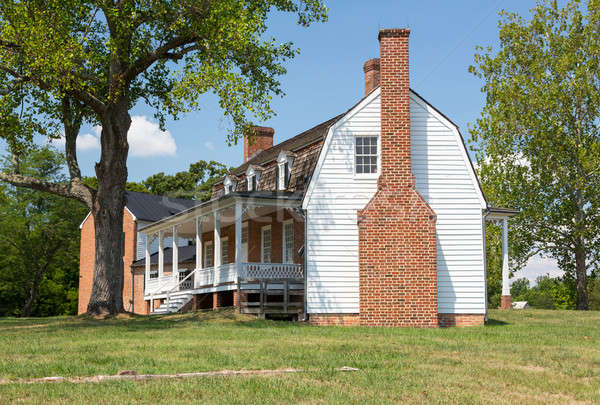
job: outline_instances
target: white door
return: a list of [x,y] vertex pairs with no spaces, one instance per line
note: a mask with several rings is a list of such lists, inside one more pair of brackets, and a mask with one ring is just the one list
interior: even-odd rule
[[242,261],[243,263],[247,263],[248,261],[248,244],[249,243],[246,242],[242,243]]

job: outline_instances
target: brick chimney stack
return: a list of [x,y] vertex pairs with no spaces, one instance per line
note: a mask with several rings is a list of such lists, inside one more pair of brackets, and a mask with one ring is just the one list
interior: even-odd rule
[[273,147],[274,128],[269,127],[253,126],[248,133],[244,135],[244,163],[255,156],[262,151]]
[[[415,188],[415,182],[411,167],[410,103],[409,72],[409,29],[384,29],[379,31],[380,51],[380,98],[381,130],[380,134],[381,156],[381,172],[378,179],[378,189],[369,203],[357,213],[359,233],[359,318],[362,325],[379,326],[438,327],[437,288],[436,217],[435,213]],[[365,84],[368,93],[367,64],[365,64]]]
[[387,183],[393,182],[407,187],[409,181],[414,186],[414,177],[411,170],[410,123],[410,115],[409,58],[409,29],[382,29],[379,33],[380,50],[381,80],[380,86],[381,92],[381,126],[382,164],[385,168],[382,172],[383,181]]
[[365,95],[368,94],[380,84],[380,58],[372,58],[365,62],[363,68],[365,76]]

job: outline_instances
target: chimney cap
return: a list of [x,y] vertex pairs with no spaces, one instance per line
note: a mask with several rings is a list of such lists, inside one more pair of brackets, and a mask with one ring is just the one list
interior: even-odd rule
[[410,29],[406,28],[393,28],[391,29],[380,29],[379,32],[378,36],[378,40],[381,40],[382,37],[408,37],[410,34]]
[[274,128],[270,127],[260,126],[251,126],[249,129],[249,135],[259,135],[263,136],[274,135]]
[[372,70],[379,70],[380,68],[380,59],[378,58],[373,58],[368,60],[364,63],[363,68],[364,72],[366,73]]

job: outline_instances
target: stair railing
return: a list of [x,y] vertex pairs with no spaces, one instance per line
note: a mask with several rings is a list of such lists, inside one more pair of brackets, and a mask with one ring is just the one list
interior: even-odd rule
[[166,300],[167,310],[169,313],[170,309],[170,295],[172,292],[179,291],[179,288],[181,284],[182,284],[190,278],[198,269],[195,269],[192,271],[184,278],[177,283],[176,283],[174,287],[167,291],[166,296]]

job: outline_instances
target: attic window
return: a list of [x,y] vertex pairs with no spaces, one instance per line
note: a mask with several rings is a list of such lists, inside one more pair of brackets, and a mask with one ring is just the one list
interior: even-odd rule
[[285,190],[289,187],[289,183],[291,175],[291,166],[293,162],[293,157],[283,152],[279,156],[277,160],[277,165],[275,171],[277,190]]
[[246,172],[247,190],[250,191],[256,191],[258,187],[258,179],[260,172],[256,172],[253,168],[249,168]]
[[357,136],[355,139],[355,172],[357,175],[370,174],[376,174],[378,165],[378,140],[377,136]]
[[229,176],[227,176],[224,181],[224,192],[226,195],[231,193],[234,189],[234,183]]

